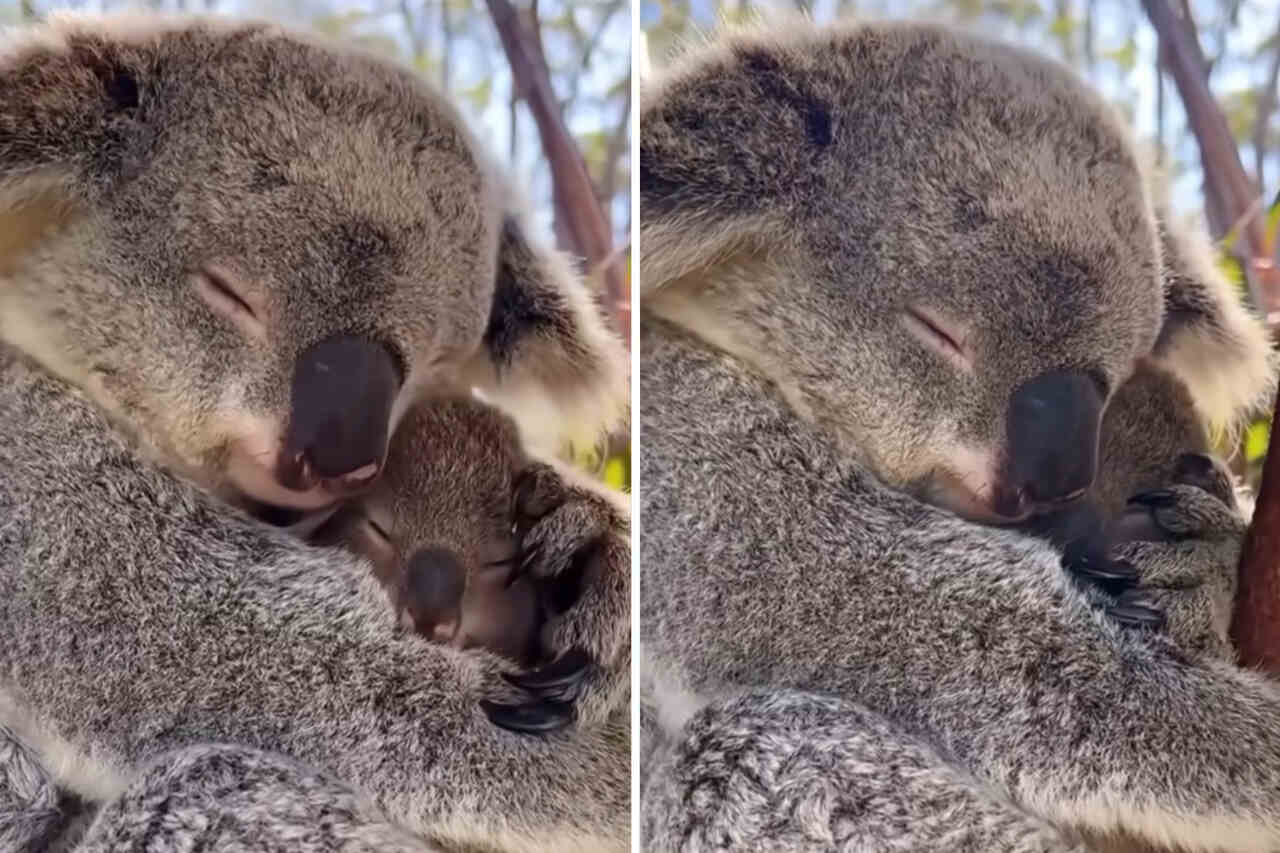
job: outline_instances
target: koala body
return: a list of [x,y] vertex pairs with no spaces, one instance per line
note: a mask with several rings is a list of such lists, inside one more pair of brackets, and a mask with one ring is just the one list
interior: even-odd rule
[[[641,118],[641,261],[642,705],[648,715],[642,828],[648,849],[864,849],[1054,851],[1078,849],[1076,833],[1123,833],[1186,849],[1267,850],[1280,841],[1280,691],[1264,679],[1156,633],[1124,630],[1063,572],[1057,548],[1010,526],[1075,501],[1093,485],[1103,411],[1143,358],[1173,372],[1205,415],[1234,419],[1274,388],[1266,338],[1200,249],[1165,223],[1123,127],[1097,98],[1063,68],[1028,53],[930,25],[869,23],[818,29],[805,25],[731,36],[687,59],[645,94]],[[1139,577],[1204,582],[1234,568],[1245,523],[1236,510],[1201,488],[1178,484],[1143,504],[1153,524],[1179,539],[1125,546]]]
[[311,830],[315,816],[336,815],[332,835],[305,834],[315,851],[367,849],[394,826],[398,844],[527,849],[626,849],[628,828],[629,557],[625,505],[607,492],[575,483],[525,533],[545,546],[529,577],[573,576],[573,598],[546,622],[541,637],[550,656],[573,659],[578,701],[566,707],[563,669],[512,673],[511,663],[479,650],[464,653],[398,632],[382,591],[358,557],[305,544],[251,516],[325,507],[375,486],[399,420],[424,398],[482,390],[514,412],[550,406],[594,427],[610,423],[626,408],[622,349],[563,260],[533,244],[500,203],[501,185],[449,104],[404,69],[267,25],[187,18],[71,16],[7,35],[0,56],[0,389],[4,469],[0,485],[0,726],[66,790],[92,805],[85,850],[120,846],[170,798],[187,815],[145,842],[156,850],[230,844],[217,795],[235,776],[261,800],[236,844],[255,850]]

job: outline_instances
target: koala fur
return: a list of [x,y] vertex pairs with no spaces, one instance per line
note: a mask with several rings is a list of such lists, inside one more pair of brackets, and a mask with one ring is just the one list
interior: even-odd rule
[[[582,482],[567,486],[525,537],[541,547],[531,577],[575,576],[577,600],[547,624],[548,651],[573,651],[586,670],[575,723],[535,737],[495,725],[492,708],[538,720],[551,679],[475,649],[464,654],[398,631],[384,595],[360,558],[300,542],[237,508],[308,510],[369,486],[400,416],[425,399],[479,390],[499,401],[539,400],[597,428],[625,411],[623,351],[564,262],[528,241],[518,218],[503,213],[501,185],[450,105],[405,69],[263,24],[186,18],[70,16],[5,36],[0,60],[0,394],[0,728],[64,790],[91,804],[84,849],[126,846],[127,833],[154,822],[149,850],[238,844],[257,849],[304,835],[315,851],[374,848],[386,822],[446,848],[623,850],[628,846],[629,553],[622,501]],[[235,841],[216,824],[218,794],[237,774],[257,812]],[[336,822],[334,839],[311,833],[317,815]],[[377,418],[364,405],[365,376],[375,378]],[[315,373],[334,370],[330,394],[315,394]],[[184,819],[168,820],[166,808],[181,801]]]
[[[1269,850],[1280,844],[1280,690],[1263,678],[1155,632],[1123,630],[1061,569],[1058,549],[1021,531],[976,524],[1025,512],[1017,448],[1048,447],[1058,437],[1013,404],[1060,399],[1032,394],[1050,380],[1077,429],[1042,464],[1094,453],[1103,408],[1144,357],[1174,373],[1206,416],[1233,422],[1254,400],[1254,388],[1205,389],[1206,376],[1247,375],[1271,386],[1273,365],[1260,327],[1209,268],[1163,248],[1164,226],[1126,131],[1110,109],[1064,68],[1026,52],[924,23],[860,23],[733,34],[690,56],[644,94],[641,115],[641,630],[645,723],[642,829],[646,850],[1079,850],[1077,834],[1122,834],[1183,849]],[[1237,511],[1205,489],[1177,483],[1137,504],[1167,537],[1124,546],[1139,578],[1208,584],[1234,569],[1246,523]],[[1040,505],[1078,496],[1084,464]]]

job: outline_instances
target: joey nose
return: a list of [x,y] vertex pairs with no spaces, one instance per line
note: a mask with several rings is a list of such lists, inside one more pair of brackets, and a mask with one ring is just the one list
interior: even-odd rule
[[1063,370],[1045,373],[1022,384],[1012,394],[1007,415],[1008,452],[1005,473],[1006,483],[1029,503],[1040,506],[1065,502],[1080,496],[1093,482],[1097,464],[1099,434],[1103,400],[1097,385],[1084,372]]
[[466,586],[466,570],[460,558],[448,548],[430,547],[415,552],[410,558],[405,570],[403,603],[420,631],[426,631],[435,625],[456,620]]
[[281,483],[290,489],[307,490],[319,485],[339,496],[361,491],[377,478],[385,452],[392,406],[400,388],[401,376],[391,352],[384,346],[362,338],[344,335],[323,340],[301,354],[295,364],[291,393],[291,409],[278,474]]

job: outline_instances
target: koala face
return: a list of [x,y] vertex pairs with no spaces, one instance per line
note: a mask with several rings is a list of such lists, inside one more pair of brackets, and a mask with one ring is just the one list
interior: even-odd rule
[[1099,423],[1110,396],[1155,343],[1163,312],[1157,231],[1141,172],[1117,121],[1066,70],[1014,49],[920,25],[877,25],[741,37],[662,82],[641,114],[643,280],[651,279],[646,309],[684,324],[765,370],[797,409],[825,426],[886,481],[977,520],[1008,522],[1051,509],[1082,494],[1095,477]]
[[481,646],[524,663],[535,654],[540,610],[530,580],[517,577],[518,547],[514,519],[515,480],[525,464],[513,422],[495,410],[472,399],[434,401],[410,410],[391,443],[385,473],[369,492],[352,500],[314,534],[316,543],[343,546],[370,559],[378,577],[421,635],[461,647]]
[[[260,25],[181,18],[168,22],[72,18],[13,43],[0,57],[0,84],[8,94],[0,111],[0,234],[0,333],[6,341],[82,388],[167,459],[210,488],[260,504],[310,510],[369,487],[385,461],[386,442],[400,413],[422,397],[476,385],[551,384],[542,377],[556,373],[553,397],[612,395],[619,351],[568,268],[547,261],[498,206],[496,190],[454,109],[404,70]],[[576,367],[563,369],[562,353],[572,353]]]

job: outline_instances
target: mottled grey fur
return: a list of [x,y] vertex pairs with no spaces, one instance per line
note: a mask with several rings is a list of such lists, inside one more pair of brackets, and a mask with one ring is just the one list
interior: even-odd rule
[[[645,95],[641,119],[642,670],[649,724],[643,820],[649,850],[1071,850],[1073,832],[1126,834],[1191,849],[1269,850],[1280,844],[1280,691],[1264,679],[1156,633],[1120,629],[1065,574],[1057,550],[1020,532],[979,526],[936,504],[970,513],[987,499],[982,473],[1004,451],[1004,410],[1017,383],[1059,368],[1088,369],[1111,394],[1148,355],[1183,381],[1203,415],[1232,421],[1273,386],[1265,335],[1196,248],[1162,254],[1159,221],[1125,130],[1102,103],[1061,67],[1018,50],[922,24],[857,24],[817,30],[805,25],[728,38],[688,59]],[[1126,545],[1142,579],[1221,577],[1235,565],[1244,528],[1242,516],[1208,491],[1178,484],[1150,518],[1178,540]],[[938,356],[900,318],[916,305],[949,322],[966,351],[966,366]]]
[[[550,409],[595,431],[625,409],[624,352],[563,260],[531,244],[517,219],[502,216],[501,189],[451,106],[405,70],[265,25],[190,19],[72,17],[9,35],[0,52],[0,390],[0,722],[62,789],[104,808],[88,837],[121,847],[140,824],[156,828],[155,850],[231,840],[211,812],[202,837],[148,809],[172,796],[190,816],[217,798],[222,779],[237,776],[262,808],[245,843],[271,849],[332,809],[341,845],[314,834],[314,850],[364,849],[385,819],[438,844],[508,849],[626,849],[628,832],[628,585],[626,540],[611,541],[549,641],[587,647],[595,657],[577,725],[546,737],[519,736],[491,725],[478,702],[523,697],[498,676],[510,665],[482,652],[460,653],[396,631],[393,615],[364,562],[340,551],[307,546],[219,501],[259,500],[289,409],[289,373],[300,351],[332,334],[358,334],[393,348],[404,378],[395,417],[429,395],[462,393],[475,384],[517,416],[544,422]],[[626,509],[567,499],[542,530],[547,573],[562,570],[553,557],[581,555],[583,518],[597,540]],[[252,307],[257,325],[220,315],[198,294],[202,268],[212,263]],[[208,772],[210,742],[227,742],[243,764]],[[271,769],[276,761],[314,767],[324,777]],[[39,811],[44,792],[6,783]],[[377,806],[355,807],[348,790]]]

